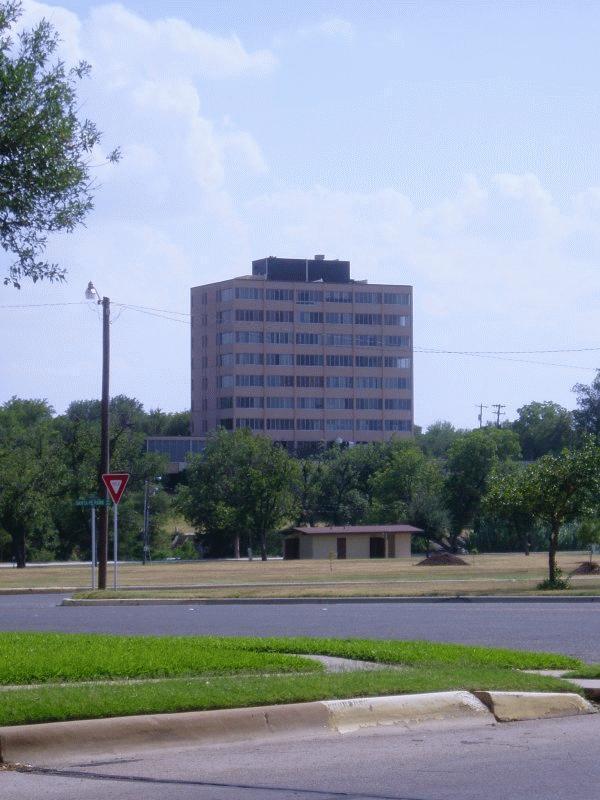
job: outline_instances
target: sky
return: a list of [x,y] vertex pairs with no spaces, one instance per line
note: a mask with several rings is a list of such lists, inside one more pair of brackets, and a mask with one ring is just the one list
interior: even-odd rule
[[[100,397],[101,323],[98,307],[83,300],[88,280],[112,301],[111,393],[137,397],[147,409],[181,410],[189,407],[189,287],[251,272],[251,260],[269,255],[305,258],[318,253],[350,261],[353,278],[414,285],[415,423],[424,427],[442,419],[464,428],[477,426],[478,405],[502,404],[508,420],[527,402],[552,400],[572,409],[574,383],[590,383],[600,362],[598,311],[600,296],[600,5],[576,0],[561,2],[333,2],[309,0],[299,4],[251,0],[132,0],[120,4],[71,0],[46,4],[25,0],[21,28],[47,17],[61,34],[60,56],[70,65],[84,58],[94,69],[79,87],[81,113],[97,123],[104,136],[91,164],[98,190],[84,228],[50,238],[47,256],[69,270],[65,284],[24,284],[20,291],[0,284],[0,403],[12,396],[46,398],[60,414],[72,400]],[[123,153],[118,165],[105,164],[106,154],[118,145]],[[0,253],[0,273],[9,261],[9,254]]]

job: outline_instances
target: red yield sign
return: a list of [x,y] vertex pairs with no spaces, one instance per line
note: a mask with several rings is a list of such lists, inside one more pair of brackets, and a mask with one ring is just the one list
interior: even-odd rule
[[128,473],[107,473],[102,475],[102,479],[114,503],[118,504],[124,491],[130,476]]

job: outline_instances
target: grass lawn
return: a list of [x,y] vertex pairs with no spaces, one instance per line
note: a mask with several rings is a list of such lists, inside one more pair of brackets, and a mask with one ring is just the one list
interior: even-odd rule
[[[164,637],[121,637],[93,634],[3,633],[0,638],[0,724],[7,725],[148,713],[160,713],[295,702],[332,698],[467,689],[574,691],[573,686],[558,679],[524,673],[521,669],[577,669],[583,665],[576,659],[562,655],[414,641],[385,641],[300,638]],[[323,674],[322,666],[293,655],[316,653],[386,663],[397,668],[338,674]],[[136,678],[136,683],[110,683],[108,678]],[[72,685],[67,682],[100,680],[100,682]],[[27,687],[21,684],[36,682],[43,685]],[[173,676],[150,682],[155,676]]]
[[600,664],[593,664],[595,665],[584,666],[577,668],[572,671],[568,673],[567,677],[574,677],[590,679],[600,679]]
[[[519,553],[466,556],[467,566],[437,567],[416,566],[421,557],[394,560],[290,561],[203,561],[180,563],[124,564],[119,567],[119,582],[130,597],[130,589],[137,589],[141,597],[155,588],[190,590],[195,597],[255,597],[393,595],[413,596],[429,594],[468,594],[530,592],[547,574],[547,553],[532,553],[529,557]],[[90,585],[90,566],[75,563],[67,566],[28,566],[24,571],[0,566],[0,589],[47,588],[88,589]],[[573,579],[573,591],[600,593],[600,576],[581,576]],[[586,553],[560,552],[557,563],[566,574],[587,558]],[[112,577],[109,565],[109,584]]]

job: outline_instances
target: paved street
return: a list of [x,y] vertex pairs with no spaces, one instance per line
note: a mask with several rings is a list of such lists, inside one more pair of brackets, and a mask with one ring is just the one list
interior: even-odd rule
[[422,639],[561,652],[579,657],[589,662],[600,662],[600,604],[538,603],[508,603],[504,604],[458,603],[429,604],[416,602],[407,604],[375,603],[364,604],[232,605],[133,606],[123,607],[60,607],[61,595],[0,595],[0,630],[49,630],[73,632],[109,632],[125,634],[147,634],[294,635],[377,638]]
[[122,800],[297,800],[483,800],[559,800],[570,797],[580,800],[597,800],[600,771],[598,759],[599,718],[595,716],[481,727],[401,730],[388,729],[365,733],[329,736],[308,740],[288,740],[160,751],[119,759],[99,759],[91,765],[69,765],[56,775],[0,772],[0,796],[5,800],[100,800],[118,798]]

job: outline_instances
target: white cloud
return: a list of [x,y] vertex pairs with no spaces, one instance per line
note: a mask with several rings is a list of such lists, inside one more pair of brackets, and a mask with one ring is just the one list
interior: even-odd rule
[[353,41],[355,34],[355,26],[349,21],[339,17],[332,17],[323,20],[319,23],[311,27],[303,29],[303,34],[307,36],[316,35],[341,39],[349,42]]

